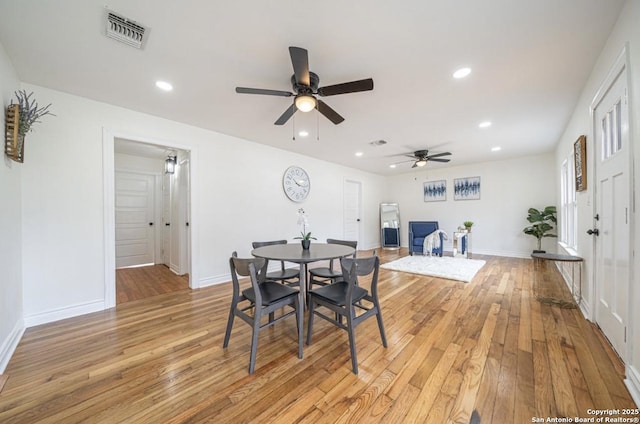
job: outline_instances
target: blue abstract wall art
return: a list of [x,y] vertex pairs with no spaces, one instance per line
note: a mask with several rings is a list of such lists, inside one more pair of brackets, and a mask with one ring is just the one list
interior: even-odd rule
[[475,200],[480,199],[480,190],[481,188],[480,177],[468,177],[466,178],[462,178],[454,179],[454,200]]
[[439,180],[437,181],[433,181],[425,182],[423,186],[424,202],[442,201],[446,201],[446,180]]

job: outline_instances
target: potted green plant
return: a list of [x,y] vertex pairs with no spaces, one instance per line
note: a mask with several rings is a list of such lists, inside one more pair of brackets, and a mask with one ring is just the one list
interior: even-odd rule
[[471,229],[474,223],[475,222],[469,221],[464,221],[463,224],[467,231],[470,232],[471,232]]
[[305,210],[301,207],[298,211],[298,224],[301,228],[301,236],[297,237],[294,237],[294,239],[300,239],[302,247],[305,251],[309,249],[311,240],[317,240],[316,238],[311,236],[311,232],[306,230],[309,226],[308,221]]
[[526,227],[522,230],[526,234],[531,235],[537,238],[537,250],[534,250],[534,253],[545,253],[541,245],[543,237],[557,237],[557,235],[551,232],[557,222],[556,213],[556,206],[546,206],[542,211],[535,208],[529,208],[527,219],[532,225]]

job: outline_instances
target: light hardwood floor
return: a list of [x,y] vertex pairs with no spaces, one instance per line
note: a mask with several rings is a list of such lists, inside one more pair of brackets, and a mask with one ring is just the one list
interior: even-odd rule
[[[347,333],[319,319],[314,326],[313,344],[304,348],[304,359],[297,359],[295,319],[288,319],[260,334],[255,375],[247,375],[251,328],[237,319],[228,349],[221,348],[231,293],[230,283],[194,291],[185,290],[119,305],[114,309],[27,329],[6,371],[9,380],[0,396],[0,423],[236,423],[245,422],[268,423],[423,423],[466,422],[476,408],[483,423],[531,423],[533,417],[589,417],[587,409],[636,408],[623,383],[623,367],[594,326],[582,318],[578,309],[563,309],[536,301],[532,291],[532,260],[484,256],[487,263],[469,284],[381,269],[379,289],[389,348],[382,348],[375,318],[358,327],[356,338],[360,375],[351,372]],[[404,250],[379,252],[384,263],[408,253]]]
[[158,265],[130,268],[116,269],[116,298],[117,304],[120,304],[159,295],[187,289],[189,288],[189,275],[178,276],[171,271],[166,265],[158,264]]

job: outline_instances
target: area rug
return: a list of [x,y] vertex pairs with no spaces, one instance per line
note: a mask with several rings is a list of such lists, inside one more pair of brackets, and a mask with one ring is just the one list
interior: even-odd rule
[[478,271],[482,268],[486,262],[481,260],[447,257],[411,256],[407,256],[385,264],[383,264],[379,267],[383,268],[398,271],[431,276],[448,279],[466,282],[470,282]]

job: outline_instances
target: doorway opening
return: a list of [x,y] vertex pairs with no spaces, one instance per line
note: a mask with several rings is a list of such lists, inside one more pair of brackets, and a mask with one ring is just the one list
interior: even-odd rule
[[190,152],[186,150],[118,137],[113,138],[113,210],[115,263],[114,302],[118,304],[171,292],[188,289],[190,276]]

